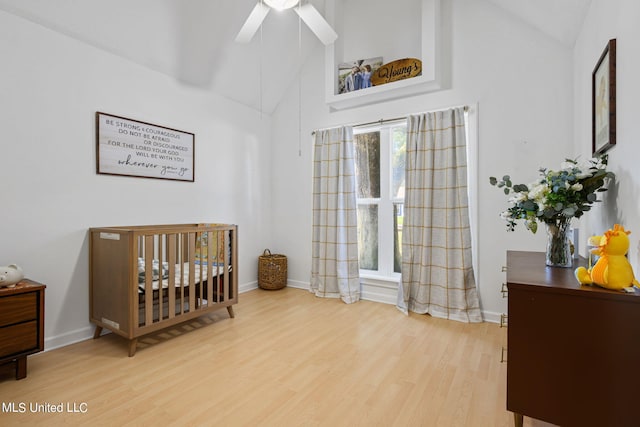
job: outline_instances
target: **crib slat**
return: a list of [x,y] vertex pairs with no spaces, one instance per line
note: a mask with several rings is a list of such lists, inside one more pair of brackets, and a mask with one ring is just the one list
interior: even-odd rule
[[[207,232],[208,236],[207,243],[208,241],[207,256],[207,275],[206,279],[207,287],[207,306],[211,307],[213,300],[213,270],[218,268],[214,262],[218,261],[213,258],[213,252],[214,244],[217,244],[217,231],[215,234],[212,232]],[[216,236],[214,239],[214,235]]]
[[187,237],[188,237],[186,233],[181,233],[180,236],[181,248],[179,252],[180,287],[179,285],[180,290],[179,295],[180,295],[179,302],[179,312],[176,308],[176,314],[184,314],[185,298],[185,288],[186,284],[184,280],[185,274],[185,265],[184,261],[188,258],[186,251],[188,246]]
[[154,302],[152,281],[153,283],[153,236],[144,236],[145,280],[145,325],[149,325],[153,323],[153,310]]
[[195,251],[196,233],[188,233],[189,246],[188,255],[188,287],[189,299],[188,312],[194,311],[195,305]]
[[223,254],[224,266],[224,270],[223,288],[222,295],[223,293],[223,298],[222,302],[230,300],[229,299],[230,294],[229,289],[230,284],[229,275],[229,271],[228,264],[229,266],[228,253],[228,245],[229,243],[227,239],[228,232],[225,231],[222,235],[222,242],[225,249]]
[[228,293],[226,289],[226,282],[228,282],[228,277],[230,265],[230,261],[228,257],[229,251],[229,232],[226,230],[221,233],[220,238],[220,247],[224,247],[224,252],[222,256],[224,268],[219,272],[219,291],[220,297],[218,298],[218,302],[223,302],[228,299],[227,297]]
[[[238,262],[238,232],[237,227],[231,227],[228,232],[230,237],[230,255],[229,253],[230,261],[230,265],[232,269],[231,276],[230,290],[231,296],[231,301],[237,303],[238,299]],[[230,314],[233,318],[233,309],[230,304],[229,307]]]
[[201,304],[201,300],[203,293],[203,279],[206,277],[203,277],[203,269],[205,266],[207,261],[207,257],[203,258],[203,254],[204,250],[203,244],[208,237],[208,234],[205,232],[201,232],[197,234],[197,238],[199,242],[197,246],[200,250],[199,260],[200,264],[198,270],[198,277],[195,278],[196,296],[196,307],[193,309],[197,309]]
[[157,319],[154,320],[158,322],[162,320],[164,316],[164,312],[163,308],[164,302],[164,283],[165,271],[163,267],[163,248],[164,234],[157,234],[154,238],[156,245],[158,264],[158,275],[159,273],[158,282],[159,282],[158,289],[158,314]]
[[[138,260],[141,255],[141,246],[140,237],[137,236],[130,239],[130,244],[134,246],[131,249],[133,256],[130,261],[131,265],[130,292],[132,305],[131,316],[132,317],[130,326],[132,330],[138,327],[139,323],[140,309],[140,301],[141,297],[139,289],[139,271]],[[132,333],[128,334],[132,336]]]
[[169,234],[167,237],[167,255],[169,267],[168,288],[168,315],[169,319],[175,317],[176,305],[176,285],[175,281],[176,271],[176,234]]

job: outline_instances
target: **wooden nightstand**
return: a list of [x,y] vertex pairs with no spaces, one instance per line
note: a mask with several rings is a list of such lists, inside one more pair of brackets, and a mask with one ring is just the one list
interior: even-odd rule
[[4,287],[0,289],[0,365],[11,363],[15,363],[16,379],[26,378],[27,368],[27,356],[42,351],[44,347],[44,291],[46,286],[25,278],[14,287],[10,288]]

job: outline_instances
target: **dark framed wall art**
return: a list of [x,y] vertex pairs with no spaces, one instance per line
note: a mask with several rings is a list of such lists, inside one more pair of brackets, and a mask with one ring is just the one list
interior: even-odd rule
[[602,154],[616,144],[616,39],[610,39],[598,61],[592,73],[592,151],[593,155]]
[[100,112],[96,112],[96,165],[98,174],[119,175],[194,182],[195,134]]

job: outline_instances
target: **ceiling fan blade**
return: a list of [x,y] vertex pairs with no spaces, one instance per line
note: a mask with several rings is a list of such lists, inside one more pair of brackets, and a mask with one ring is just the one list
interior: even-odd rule
[[239,43],[249,43],[257,31],[267,15],[270,9],[270,8],[259,1],[254,8],[245,22],[243,26],[240,31],[236,37],[235,41]]
[[317,10],[311,4],[307,3],[307,4],[296,7],[294,9],[300,17],[317,37],[326,45],[332,44],[336,40],[338,36],[332,28]]

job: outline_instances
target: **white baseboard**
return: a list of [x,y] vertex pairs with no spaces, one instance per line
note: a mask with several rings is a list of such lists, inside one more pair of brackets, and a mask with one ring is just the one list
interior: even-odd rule
[[[361,289],[361,298],[364,300],[388,304],[396,304],[397,290],[388,286],[377,286],[373,284],[363,282]],[[308,290],[310,289],[310,282],[296,281],[288,280],[287,286],[294,288]]]
[[93,338],[95,328],[94,324],[80,329],[62,334],[46,338],[44,342],[45,351],[47,351],[66,346],[89,339]]
[[310,289],[310,285],[309,282],[296,281],[288,280],[287,285],[289,287],[301,289],[308,290]]
[[[381,303],[395,305],[397,304],[397,287],[382,283],[378,283],[365,279],[362,281],[361,298],[364,300]],[[499,324],[502,313],[498,313],[489,311],[481,311],[483,321],[491,323],[495,323]],[[296,281],[288,280],[288,286],[290,287],[309,290],[310,286],[309,282]]]
[[258,288],[257,281],[253,281],[245,284],[239,285],[239,287],[238,291],[240,294],[246,292],[253,290]]
[[502,313],[499,313],[487,311],[482,311],[483,320],[486,322],[495,323],[499,324]]

